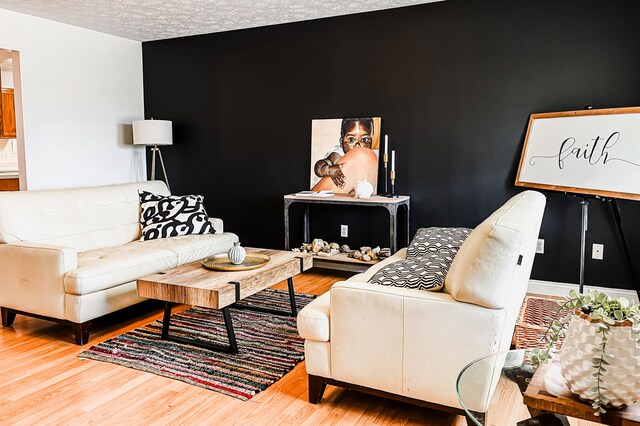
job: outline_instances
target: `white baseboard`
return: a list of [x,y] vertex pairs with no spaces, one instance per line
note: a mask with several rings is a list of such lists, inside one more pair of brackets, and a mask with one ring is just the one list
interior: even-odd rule
[[[536,280],[529,280],[528,293],[565,297],[571,289],[578,290],[579,286],[578,284],[565,283]],[[624,297],[637,303],[639,302],[637,292],[633,290],[607,288],[588,285],[584,287],[585,292],[591,290],[597,290],[604,293],[613,298]]]

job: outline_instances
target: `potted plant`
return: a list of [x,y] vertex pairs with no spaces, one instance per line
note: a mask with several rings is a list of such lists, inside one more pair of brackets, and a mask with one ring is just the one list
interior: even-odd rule
[[532,351],[531,359],[532,363],[546,363],[550,358],[562,334],[564,338],[560,355],[561,372],[568,388],[582,399],[591,401],[596,416],[605,412],[605,408],[621,408],[634,403],[640,399],[640,307],[626,298],[612,299],[603,293],[595,291],[583,295],[572,290],[545,334],[545,348]]

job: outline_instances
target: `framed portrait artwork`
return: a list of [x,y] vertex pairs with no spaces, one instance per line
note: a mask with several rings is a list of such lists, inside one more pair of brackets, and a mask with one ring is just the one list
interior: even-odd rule
[[374,189],[374,194],[377,193],[378,160],[380,141],[381,117],[360,117],[358,118],[319,119],[312,120],[310,189],[314,191],[331,190],[336,193],[353,193],[355,184],[364,180],[370,182]]

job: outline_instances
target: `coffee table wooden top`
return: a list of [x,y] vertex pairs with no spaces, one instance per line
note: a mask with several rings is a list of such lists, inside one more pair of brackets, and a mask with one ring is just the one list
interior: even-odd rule
[[[598,423],[603,423],[609,425],[640,425],[640,403],[637,403],[632,406],[619,410],[607,409],[607,412],[599,417],[594,415],[594,409],[590,404],[582,401],[567,388],[565,386],[562,392],[557,395],[553,395],[548,392],[545,387],[545,378],[547,374],[560,374],[559,369],[551,364],[546,364],[538,367],[531,380],[523,396],[523,400],[526,406],[532,409],[556,413],[578,418]],[[562,382],[562,378],[558,378],[555,382]]]
[[[247,253],[257,253],[269,255],[272,259],[263,267],[251,270],[241,271],[212,271],[203,267],[200,260],[171,269],[167,271],[145,276],[137,281],[137,293],[143,297],[178,303],[220,309],[231,304],[309,269],[313,266],[313,257],[309,254],[267,249],[247,248]],[[237,297],[236,288],[239,288],[239,297]]]

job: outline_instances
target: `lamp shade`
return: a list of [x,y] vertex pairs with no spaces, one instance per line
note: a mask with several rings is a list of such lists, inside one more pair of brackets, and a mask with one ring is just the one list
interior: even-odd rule
[[172,122],[167,120],[138,120],[132,122],[133,132],[133,145],[172,145]]

